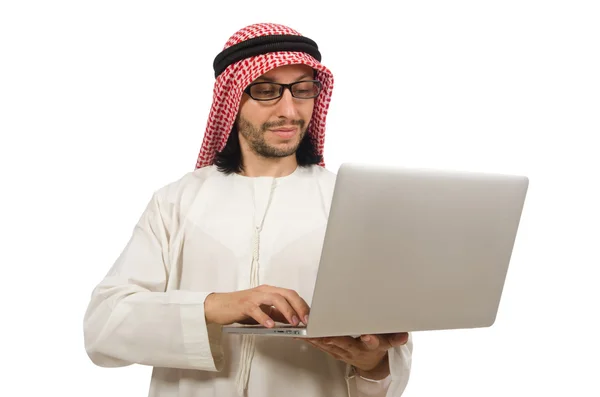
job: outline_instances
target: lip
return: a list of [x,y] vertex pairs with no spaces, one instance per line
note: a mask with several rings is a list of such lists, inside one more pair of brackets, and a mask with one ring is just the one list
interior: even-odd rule
[[282,138],[290,138],[294,136],[297,130],[296,128],[280,128],[276,129],[271,129],[272,132]]

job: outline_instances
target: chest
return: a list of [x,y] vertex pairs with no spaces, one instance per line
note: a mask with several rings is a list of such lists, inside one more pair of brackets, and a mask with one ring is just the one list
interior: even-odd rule
[[307,300],[311,299],[327,222],[322,196],[312,189],[275,189],[269,184],[258,183],[250,188],[237,187],[217,195],[199,196],[184,222],[184,237],[179,260],[181,288],[195,290],[224,292],[252,288],[252,270],[257,272],[259,284],[268,284],[296,290]]

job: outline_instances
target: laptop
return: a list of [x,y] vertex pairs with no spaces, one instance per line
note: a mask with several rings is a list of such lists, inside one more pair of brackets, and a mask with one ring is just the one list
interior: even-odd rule
[[273,328],[256,325],[233,324],[222,328],[225,333],[296,337],[301,338],[457,329],[491,327],[495,322],[530,180],[526,176],[349,163],[343,163],[338,171],[312,301],[308,325],[293,326],[279,323]]

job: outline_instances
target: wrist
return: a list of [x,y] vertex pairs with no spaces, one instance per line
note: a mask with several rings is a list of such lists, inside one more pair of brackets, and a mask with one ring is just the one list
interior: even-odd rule
[[386,378],[390,374],[389,365],[388,354],[387,351],[380,361],[374,368],[367,370],[362,369],[358,368],[355,368],[356,374],[361,377],[371,380],[378,381]]
[[207,324],[211,324],[216,323],[216,322],[213,315],[214,309],[213,311],[214,302],[216,293],[209,293],[211,294],[207,295],[204,301],[204,312],[205,320]]

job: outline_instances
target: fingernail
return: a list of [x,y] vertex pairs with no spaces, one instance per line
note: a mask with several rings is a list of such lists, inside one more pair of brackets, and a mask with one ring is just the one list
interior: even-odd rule
[[304,324],[307,325],[308,323],[308,315],[305,315],[304,318]]
[[361,339],[366,342],[370,341],[371,340],[370,336],[363,336]]
[[396,335],[395,334],[394,340],[398,342],[402,342],[402,344],[404,344],[408,341],[405,339],[406,337],[407,336],[400,334]]
[[299,321],[298,317],[294,315],[292,318],[292,321],[293,325],[297,325],[299,322]]
[[266,321],[266,325],[267,327],[271,327],[275,325],[274,324],[273,320],[270,320],[270,319]]

